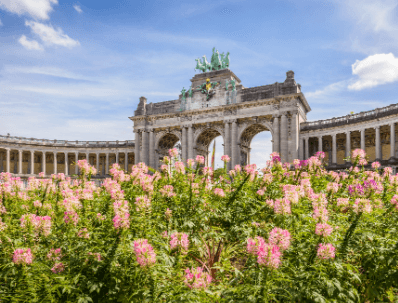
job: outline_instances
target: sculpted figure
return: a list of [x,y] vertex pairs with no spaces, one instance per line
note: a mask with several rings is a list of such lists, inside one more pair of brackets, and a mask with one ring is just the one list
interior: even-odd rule
[[235,91],[236,89],[235,84],[236,86],[236,81],[233,77],[232,80],[230,82],[232,85],[232,91]]
[[196,71],[197,69],[203,71],[201,72],[205,72],[206,71],[206,67],[201,63],[200,58],[194,60],[198,63],[197,64],[195,70]]
[[229,82],[230,81],[226,80],[225,84],[225,88],[228,92],[228,86]]
[[226,54],[223,60],[223,64],[224,68],[229,68],[230,61],[229,58],[230,52],[226,52],[228,53]]
[[181,92],[182,94],[182,100],[185,101],[186,100],[186,96],[185,95],[186,91],[184,87],[183,88]]
[[212,70],[212,66],[211,63],[208,62],[207,59],[206,55],[205,55],[202,57],[203,59],[202,63],[205,68],[205,71],[209,70],[210,71]]
[[188,91],[188,95],[191,99],[193,95],[192,86],[193,85],[191,85]]

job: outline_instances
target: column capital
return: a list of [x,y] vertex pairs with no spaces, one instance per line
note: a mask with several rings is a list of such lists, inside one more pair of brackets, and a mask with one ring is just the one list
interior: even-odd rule
[[334,138],[336,138],[337,134],[335,133],[334,133],[330,135]]
[[280,114],[274,114],[271,116],[275,119],[278,119],[280,116]]
[[323,135],[318,135],[317,137],[318,139],[322,139],[323,137]]
[[380,129],[380,125],[376,126],[373,128],[377,129]]
[[395,122],[390,122],[392,123],[389,123],[390,126],[395,126]]
[[23,153],[23,150],[18,150],[19,155],[20,154]]
[[31,154],[35,152],[34,150],[30,150],[30,152]]

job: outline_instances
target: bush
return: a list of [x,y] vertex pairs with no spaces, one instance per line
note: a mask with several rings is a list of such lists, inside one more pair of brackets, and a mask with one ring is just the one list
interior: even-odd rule
[[111,170],[112,179],[106,179],[99,188],[89,178],[96,171],[83,161],[79,163],[82,173],[79,180],[70,180],[59,174],[49,179],[30,178],[25,189],[21,180],[6,173],[1,173],[0,192],[0,300],[18,302],[375,302],[396,302],[398,287],[398,240],[397,225],[398,211],[397,178],[388,167],[381,173],[374,164],[375,171],[364,171],[365,159],[364,152],[354,151],[352,157],[353,167],[346,172],[327,172],[322,165],[322,152],[305,161],[295,160],[292,166],[280,163],[280,157],[274,153],[266,168],[259,172],[254,165],[238,166],[230,172],[220,171],[216,179],[210,167],[199,168],[204,159],[189,160],[186,168],[182,162],[172,163],[166,156],[162,171],[150,175],[144,163],[134,166],[130,175],[124,172],[115,163]]

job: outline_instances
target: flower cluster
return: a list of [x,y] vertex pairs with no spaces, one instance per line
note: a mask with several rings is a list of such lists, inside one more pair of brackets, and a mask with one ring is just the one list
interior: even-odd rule
[[47,216],[37,216],[34,214],[26,214],[28,215],[23,215],[20,220],[21,220],[21,228],[23,229],[27,229],[31,226],[36,235],[42,234],[45,236],[49,236],[51,233],[51,217]]
[[90,165],[86,159],[82,160],[78,160],[77,165],[79,168],[83,176],[84,175],[95,175],[97,172],[96,168]]
[[320,243],[317,252],[317,257],[324,260],[331,259],[335,258],[335,248],[332,244],[328,243],[329,244],[324,244]]
[[180,233],[176,232],[171,235],[170,247],[172,250],[180,248],[182,253],[186,253],[188,252],[189,242],[188,235],[185,233]]
[[31,264],[33,261],[33,256],[30,248],[24,248],[26,249],[20,248],[22,249],[17,249],[14,251],[13,258],[13,263],[18,264]]
[[135,241],[134,240],[133,246],[134,244],[134,252],[136,256],[136,259],[140,266],[144,268],[152,265],[155,264],[156,260],[156,254],[153,249],[151,245],[149,244],[147,239],[140,239]]
[[194,268],[189,269],[188,267],[185,271],[185,273],[186,273],[184,282],[189,288],[194,289],[205,289],[209,286],[212,281],[212,277],[207,273],[205,273],[201,267],[197,267],[196,269]]

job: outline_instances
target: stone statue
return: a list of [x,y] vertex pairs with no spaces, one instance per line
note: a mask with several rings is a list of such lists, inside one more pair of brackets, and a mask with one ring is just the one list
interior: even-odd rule
[[236,81],[233,77],[230,82],[232,85],[232,91],[235,91],[236,89],[236,85],[235,87],[236,83]]
[[228,87],[229,81],[227,80],[226,79],[225,86],[226,91],[228,91]]
[[191,85],[188,91],[188,95],[191,99],[193,95],[192,85]]
[[206,70],[206,66],[201,63],[200,58],[194,60],[198,63],[197,64],[195,70],[196,71],[197,69],[203,71],[201,72],[205,72]]
[[229,68],[230,61],[229,58],[230,52],[227,52],[227,53],[224,58],[223,61],[223,65],[224,67],[222,68]]
[[194,60],[197,62],[195,70],[196,71],[197,69],[202,71],[203,72],[215,70],[221,70],[219,69],[229,68],[229,54],[231,53],[227,52],[225,56],[224,53],[221,54],[213,47],[212,51],[212,55],[209,63],[205,55],[202,58],[202,62],[200,58]]
[[203,58],[202,64],[205,68],[205,71],[209,70],[210,72],[212,68],[211,62],[210,64],[207,60],[207,58],[205,54],[202,58]]
[[184,87],[183,88],[181,92],[182,94],[182,101],[185,101],[186,100],[186,96],[185,95],[186,91]]

